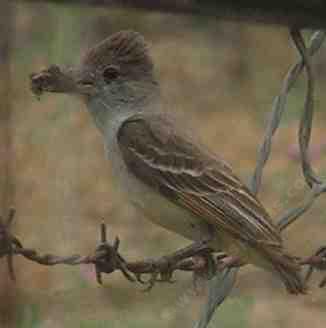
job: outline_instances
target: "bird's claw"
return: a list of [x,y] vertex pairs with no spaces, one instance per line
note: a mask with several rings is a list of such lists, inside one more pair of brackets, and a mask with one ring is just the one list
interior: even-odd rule
[[150,292],[156,283],[157,282],[159,281],[158,276],[159,276],[159,272],[154,272],[150,274],[150,278],[144,283],[148,285],[148,286],[143,289],[143,292]]
[[145,284],[148,283],[144,280],[143,280],[142,276],[144,275],[141,273],[137,273],[135,274],[136,278],[136,281],[140,283],[141,284]]
[[173,271],[171,270],[167,271],[165,271],[160,273],[160,279],[159,281],[168,283],[172,284],[176,282],[176,280],[172,279],[173,275]]
[[149,292],[154,286],[157,282],[164,283],[168,283],[172,284],[176,281],[172,279],[173,275],[173,270],[170,265],[168,260],[164,256],[162,259],[153,262],[152,265],[154,269],[150,274],[150,278],[147,280],[142,279],[142,274],[137,274],[136,277],[137,281],[144,285],[149,285],[142,291],[146,292]]

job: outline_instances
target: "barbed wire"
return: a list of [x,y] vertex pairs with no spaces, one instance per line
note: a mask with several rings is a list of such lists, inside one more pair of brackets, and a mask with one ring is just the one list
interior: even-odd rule
[[[311,191],[301,205],[295,208],[289,210],[278,218],[277,223],[278,228],[282,231],[289,226],[310,209],[317,198],[324,192],[326,192],[326,180],[323,184],[313,170],[308,155],[308,150],[311,134],[314,105],[314,78],[311,66],[311,57],[318,52],[324,41],[326,35],[324,31],[318,31],[314,33],[310,39],[308,48],[306,48],[305,43],[300,30],[292,27],[290,34],[301,56],[300,60],[290,68],[283,81],[281,90],[279,95],[275,97],[270,115],[268,119],[262,144],[259,148],[258,153],[257,164],[248,187],[256,196],[261,186],[263,171],[271,154],[272,146],[272,140],[280,124],[286,105],[287,97],[305,67],[307,74],[307,91],[305,99],[304,110],[300,123],[298,134],[300,149],[301,166],[306,183],[311,187]],[[194,328],[206,328],[210,321],[216,310],[229,295],[235,283],[237,272],[240,268],[232,268],[227,271],[221,273],[209,282],[208,297],[199,319]],[[314,270],[326,270],[325,263],[323,258],[326,254],[326,247],[320,247],[313,256],[309,258],[308,262],[309,267],[305,276],[306,284],[311,277]],[[320,288],[326,285],[326,277],[319,284]]]
[[[11,232],[11,228],[15,215],[15,211],[11,209],[6,220],[0,219],[0,258],[6,257],[9,275],[12,279],[16,280],[13,262],[15,256],[21,256],[30,261],[43,265],[51,266],[60,264],[69,265],[91,264],[95,265],[97,281],[102,284],[102,273],[108,274],[119,270],[128,281],[145,284],[148,290],[152,288],[156,282],[173,282],[173,274],[176,270],[189,271],[199,274],[205,273],[211,280],[208,300],[202,316],[196,327],[203,328],[207,326],[215,310],[225,299],[232,289],[240,264],[233,263],[229,266],[227,254],[221,253],[217,254],[204,243],[191,245],[173,253],[160,258],[133,262],[126,261],[119,253],[120,240],[116,237],[112,243],[107,241],[107,233],[105,224],[101,224],[100,243],[91,255],[82,255],[60,256],[52,254],[42,254],[34,249],[24,247],[22,241]],[[320,48],[325,38],[325,33],[321,31],[314,33],[310,40],[310,47],[306,46],[300,30],[291,28],[290,34],[301,57],[298,63],[292,66],[286,76],[279,95],[275,99],[267,125],[263,142],[259,150],[256,168],[250,183],[250,188],[254,194],[257,194],[261,185],[263,170],[270,156],[273,137],[280,124],[285,109],[287,97],[304,68],[307,76],[307,90],[305,98],[304,108],[300,123],[298,134],[302,170],[305,181],[311,189],[305,200],[296,208],[289,210],[278,219],[278,229],[283,230],[289,226],[305,213],[322,193],[326,191],[326,182],[317,176],[312,166],[308,155],[308,151],[312,128],[314,105],[314,78],[311,65],[311,58]],[[326,247],[322,246],[314,254],[306,259],[301,260],[301,264],[309,266],[304,280],[309,280],[314,270],[326,271]],[[326,277],[318,284],[321,288],[326,285]],[[147,280],[142,279],[145,273],[151,277]]]
[[[12,280],[16,280],[13,262],[14,256],[23,256],[24,258],[41,265],[52,266],[61,264],[74,266],[84,264],[94,264],[98,283],[102,284],[102,273],[110,274],[115,271],[120,271],[126,279],[132,282],[137,282],[148,285],[145,290],[149,290],[154,286],[156,282],[173,282],[172,278],[175,271],[190,271],[210,279],[216,275],[218,270],[223,278],[233,269],[241,267],[243,264],[239,262],[234,262],[234,258],[222,252],[217,253],[212,249],[208,247],[206,241],[196,243],[176,251],[171,254],[163,256],[157,259],[150,259],[139,261],[128,262],[119,253],[120,240],[117,236],[112,243],[108,242],[106,226],[103,222],[100,227],[100,242],[93,253],[89,255],[83,255],[75,254],[68,256],[61,256],[47,253],[43,254],[34,249],[24,247],[22,242],[15,236],[11,232],[11,228],[15,215],[15,210],[11,209],[5,222],[0,224],[0,258],[6,257],[9,274]],[[301,265],[307,265],[319,270],[326,270],[326,246],[319,249],[314,255],[301,261]],[[147,281],[142,278],[144,274],[151,275]]]
[[[106,226],[103,222],[100,227],[100,242],[93,253],[89,255],[82,255],[76,254],[68,256],[61,256],[47,253],[43,254],[34,249],[24,247],[22,242],[15,236],[11,232],[11,228],[15,215],[15,210],[11,209],[5,222],[1,219],[0,228],[0,258],[6,256],[9,274],[12,280],[16,280],[13,263],[13,257],[19,255],[31,261],[41,265],[52,266],[61,264],[73,266],[83,264],[91,264],[95,265],[97,281],[102,284],[102,273],[109,274],[118,270],[130,281],[148,285],[147,289],[151,289],[156,282],[172,282],[173,273],[178,270],[196,272],[201,274],[206,271],[215,274],[217,269],[222,270],[225,266],[229,265],[228,259],[230,258],[224,252],[216,253],[208,247],[206,242],[196,243],[172,253],[157,259],[150,259],[139,261],[127,262],[119,253],[120,240],[117,236],[112,244],[107,241],[107,233]],[[150,279],[146,281],[141,276],[145,274],[150,274]],[[232,266],[241,264],[232,263]]]

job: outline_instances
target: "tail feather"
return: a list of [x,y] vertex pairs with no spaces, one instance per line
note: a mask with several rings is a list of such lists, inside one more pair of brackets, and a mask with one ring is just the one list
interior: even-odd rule
[[293,260],[294,262],[293,258],[292,261],[286,264],[287,263],[280,263],[276,261],[276,263],[273,263],[274,267],[276,271],[280,276],[285,286],[289,293],[294,294],[305,294],[306,290],[306,288],[303,282],[302,278],[300,274],[300,266],[298,265],[294,269],[293,264]]
[[289,293],[294,294],[306,294],[306,287],[301,276],[301,268],[297,258],[290,255],[286,254],[282,248],[264,247],[264,252],[269,259],[274,271],[279,275],[286,288]]

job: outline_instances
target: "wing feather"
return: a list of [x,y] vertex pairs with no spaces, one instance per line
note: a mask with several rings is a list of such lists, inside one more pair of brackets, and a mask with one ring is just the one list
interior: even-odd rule
[[233,173],[231,169],[226,163],[198,147],[187,139],[177,134],[173,124],[162,116],[139,114],[130,118],[123,123],[118,132],[118,142],[125,162],[131,172],[138,178],[148,185],[155,189],[171,201],[187,209],[194,214],[201,217],[213,226],[251,244],[256,244],[262,241],[275,243],[281,245],[280,233],[272,223],[268,214],[262,205],[251,193],[248,189]]

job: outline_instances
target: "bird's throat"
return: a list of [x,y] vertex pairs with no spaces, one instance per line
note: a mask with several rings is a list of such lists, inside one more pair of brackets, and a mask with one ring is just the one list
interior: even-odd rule
[[136,113],[135,109],[129,108],[128,104],[118,105],[113,105],[108,102],[105,98],[99,97],[95,97],[87,101],[87,107],[97,127],[103,135],[107,135],[109,129],[110,131],[116,133],[121,123],[126,119]]

